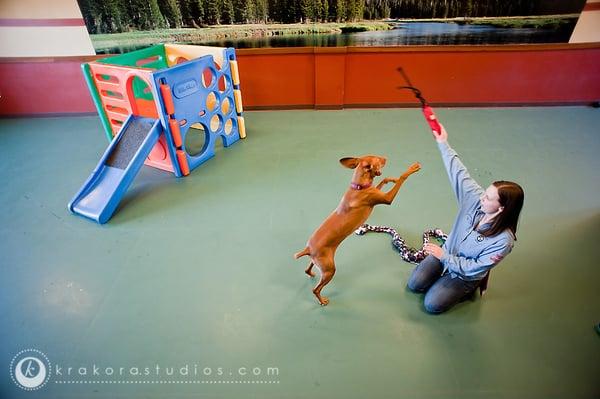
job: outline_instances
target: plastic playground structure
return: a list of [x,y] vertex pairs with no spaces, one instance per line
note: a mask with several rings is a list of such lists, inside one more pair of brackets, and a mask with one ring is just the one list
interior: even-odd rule
[[[70,211],[102,224],[110,219],[143,164],[174,173],[178,177],[186,176],[194,169],[215,155],[215,143],[221,137],[224,148],[245,137],[245,128],[238,70],[234,48],[226,48],[164,44],[83,64],[85,78],[110,144],[93,172],[68,205]],[[186,137],[195,134],[204,135],[204,144],[199,149],[187,142]]]

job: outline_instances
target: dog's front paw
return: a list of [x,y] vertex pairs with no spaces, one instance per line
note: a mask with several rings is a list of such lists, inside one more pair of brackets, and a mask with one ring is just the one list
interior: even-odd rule
[[321,306],[327,306],[329,302],[329,299],[326,297],[323,296],[320,298],[319,299]]
[[411,174],[418,172],[421,168],[421,164],[419,162],[415,162],[407,169],[406,173],[410,175]]

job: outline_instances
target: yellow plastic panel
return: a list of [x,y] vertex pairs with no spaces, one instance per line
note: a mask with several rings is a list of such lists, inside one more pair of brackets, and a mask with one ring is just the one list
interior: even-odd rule
[[246,138],[245,124],[244,117],[238,117],[238,129],[241,140],[242,139]]
[[234,96],[235,100],[236,108],[237,113],[242,113],[243,111],[242,99],[241,92],[240,90],[234,90]]
[[168,66],[170,67],[178,63],[178,59],[183,58],[187,60],[195,59],[207,55],[211,55],[216,64],[221,68],[223,66],[226,48],[216,47],[185,45],[165,44],[165,51],[166,53]]

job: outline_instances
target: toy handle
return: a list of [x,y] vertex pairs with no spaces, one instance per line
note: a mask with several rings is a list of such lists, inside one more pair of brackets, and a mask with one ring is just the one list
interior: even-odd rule
[[441,127],[431,107],[427,105],[424,105],[422,109],[423,115],[424,113],[425,118],[429,125],[435,137],[439,136],[441,132]]

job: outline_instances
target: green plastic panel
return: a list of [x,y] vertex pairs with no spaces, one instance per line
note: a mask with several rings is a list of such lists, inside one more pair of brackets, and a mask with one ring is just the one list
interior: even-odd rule
[[[157,70],[168,68],[164,44],[160,44],[151,47],[99,60],[97,62],[105,64],[124,66],[135,68],[143,68]],[[138,78],[134,78],[132,87],[136,98],[148,100],[153,100],[153,96],[147,84]]]
[[82,66],[82,70],[89,90],[93,100],[96,107],[108,140],[110,142],[113,138],[113,133],[107,116],[105,112],[96,86],[93,80],[89,65],[90,64],[84,63]]

